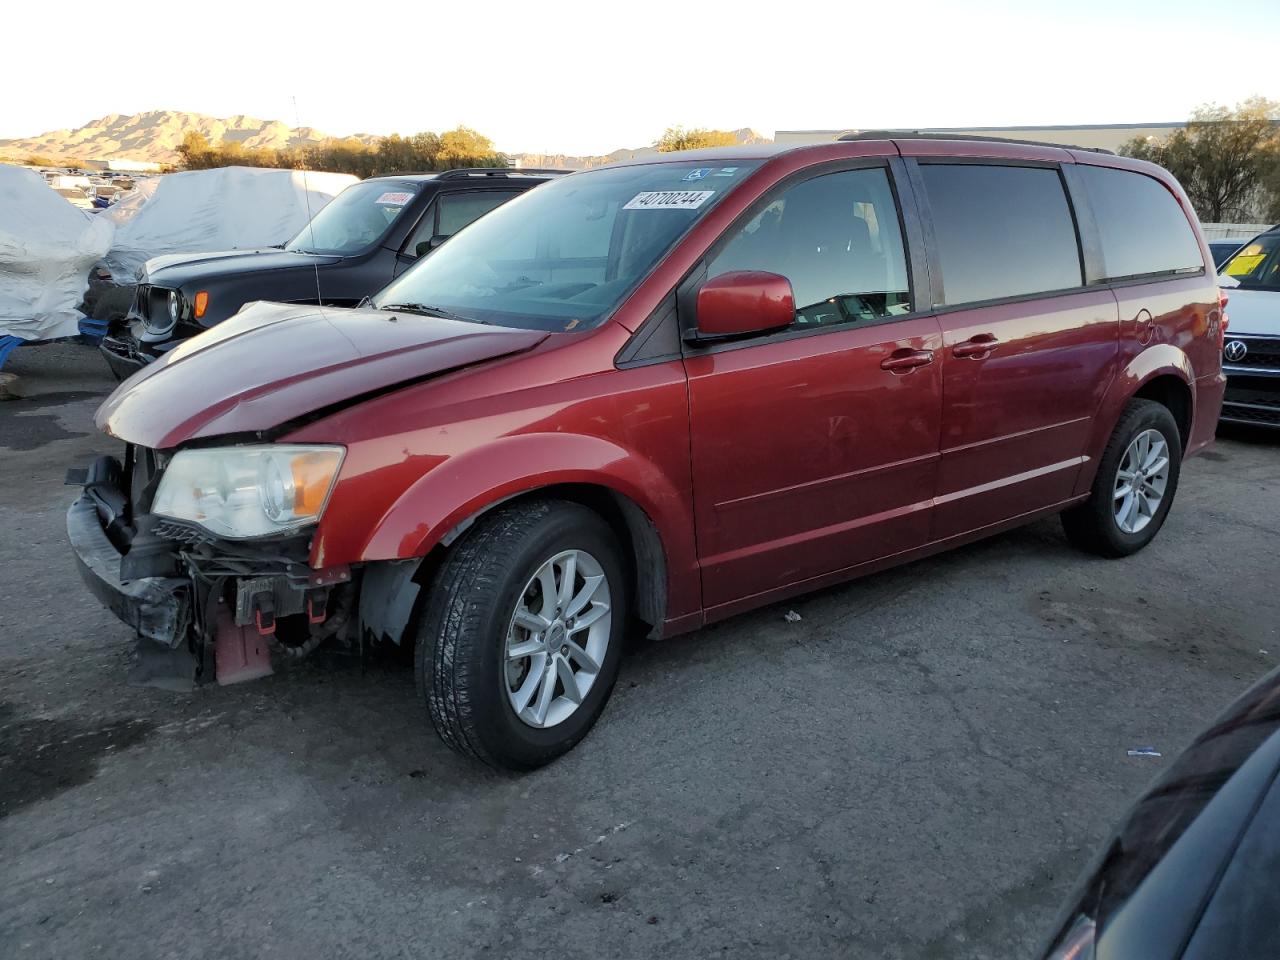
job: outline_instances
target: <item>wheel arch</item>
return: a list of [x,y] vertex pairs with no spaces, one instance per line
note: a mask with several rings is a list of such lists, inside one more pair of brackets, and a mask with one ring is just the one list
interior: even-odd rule
[[632,613],[649,627],[649,637],[659,639],[667,612],[668,572],[667,554],[657,527],[646,511],[629,496],[607,485],[587,482],[566,482],[533,487],[489,503],[456,525],[435,544],[423,559],[425,570],[432,571],[442,563],[452,545],[478,520],[495,510],[516,503],[533,500],[561,500],[579,504],[591,510],[605,520],[617,537],[629,566]]
[[632,569],[633,611],[658,635],[668,617],[689,615],[701,609],[690,497],[659,466],[605,439],[573,434],[528,434],[507,438],[443,462],[420,477],[381,518],[360,552],[359,561],[368,562],[420,559],[414,580],[425,584],[454,543],[481,517],[502,506],[525,498],[560,499],[579,503],[598,513],[616,533]]
[[1078,495],[1087,494],[1093,483],[1099,459],[1127,403],[1136,398],[1155,400],[1169,408],[1177,423],[1185,457],[1195,414],[1194,371],[1185,352],[1172,344],[1157,344],[1132,357],[1112,382],[1094,420],[1094,429],[1085,452],[1086,459],[1074,492]]
[[1160,373],[1144,381],[1129,399],[1148,399],[1160,403],[1170,410],[1178,427],[1182,450],[1186,450],[1189,443],[1193,419],[1194,403],[1193,392],[1189,384],[1179,376],[1172,373]]

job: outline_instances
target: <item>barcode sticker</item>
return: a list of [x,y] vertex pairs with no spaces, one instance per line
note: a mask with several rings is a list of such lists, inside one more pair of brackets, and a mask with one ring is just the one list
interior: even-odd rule
[[696,209],[713,196],[716,191],[656,191],[639,193],[624,205],[623,209],[631,210],[652,209]]

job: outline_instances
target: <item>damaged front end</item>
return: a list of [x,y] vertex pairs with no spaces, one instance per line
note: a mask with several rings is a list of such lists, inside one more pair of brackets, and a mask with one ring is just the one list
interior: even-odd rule
[[72,471],[67,481],[83,488],[67,514],[68,535],[83,578],[93,594],[138,634],[138,660],[132,679],[153,685],[184,689],[205,682],[236,683],[272,673],[269,644],[286,656],[303,656],[331,637],[350,640],[356,632],[353,571],[345,566],[316,570],[309,565],[311,527],[283,530],[279,534],[240,540],[219,536],[195,522],[150,512],[170,457],[130,444],[123,464],[114,457],[100,457],[85,471]]

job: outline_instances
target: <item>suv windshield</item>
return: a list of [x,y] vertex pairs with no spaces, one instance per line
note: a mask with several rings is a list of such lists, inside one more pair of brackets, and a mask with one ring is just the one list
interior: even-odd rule
[[596,170],[570,176],[533,189],[479,219],[372,298],[375,306],[419,309],[498,325],[554,331],[584,330],[598,324],[615,309],[692,225],[760,164],[756,161],[732,161],[732,165],[703,166],[692,162],[665,162]]
[[375,180],[354,184],[343,191],[314,216],[284,248],[289,251],[345,255],[355,254],[376,243],[410,203],[417,192],[417,185],[410,182]]
[[1242,287],[1280,289],[1280,231],[1263,234],[1241,247],[1220,272],[1236,279]]

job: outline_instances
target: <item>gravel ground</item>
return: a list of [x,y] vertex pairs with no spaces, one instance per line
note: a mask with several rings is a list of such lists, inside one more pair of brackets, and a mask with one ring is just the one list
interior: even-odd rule
[[[1032,953],[1092,850],[1151,776],[1280,654],[1275,548],[1280,531],[1280,437],[1234,431],[1186,467],[1174,512],[1152,549],[1123,561],[1100,561],[1070,550],[1053,520],[667,642],[635,644],[603,721],[580,747],[551,767],[523,777],[494,776],[453,756],[430,732],[407,666],[390,656],[367,663],[326,653],[258,682],[179,695],[125,684],[131,637],[81,589],[65,541],[63,472],[114,446],[92,430],[92,410],[111,384],[96,354],[84,346],[22,347],[9,361],[28,398],[0,404],[0,926],[0,957],[467,957],[471,956],[1008,958]],[[1155,745],[1164,759],[1126,757],[1133,745]]]

